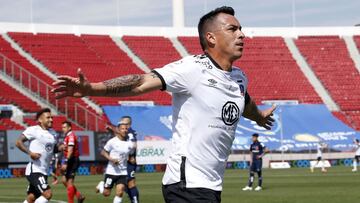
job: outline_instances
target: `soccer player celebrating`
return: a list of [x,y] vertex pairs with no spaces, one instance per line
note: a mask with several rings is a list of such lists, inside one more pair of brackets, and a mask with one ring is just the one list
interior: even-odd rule
[[64,185],[67,189],[68,203],[73,203],[74,201],[74,197],[76,194],[76,197],[79,203],[84,202],[85,198],[76,187],[74,184],[75,175],[80,163],[79,156],[79,146],[78,139],[74,132],[72,130],[72,124],[68,121],[64,121],[62,124],[62,130],[65,136],[64,143],[65,148],[64,151],[64,156],[63,156],[61,169],[63,173],[62,181]]
[[259,135],[255,133],[255,134],[252,135],[252,140],[253,142],[250,147],[250,175],[248,183],[248,185],[242,189],[246,191],[254,189],[252,187],[254,180],[255,173],[257,173],[258,177],[258,185],[255,189],[255,191],[259,191],[262,190],[262,159],[265,154],[269,152],[269,151],[265,146],[263,143],[259,142],[258,137]]
[[[29,183],[27,192],[28,194],[27,198],[23,203],[46,203],[50,200],[52,196],[52,192],[48,183],[47,178],[50,163],[54,152],[55,152],[59,149],[57,145],[57,134],[52,129],[53,120],[51,114],[51,109],[45,108],[36,113],[36,119],[39,125],[28,127],[16,141],[16,145],[20,150],[29,155],[30,161],[27,165],[25,173],[27,179]],[[28,141],[30,142],[29,149],[23,144]]]
[[327,170],[325,168],[325,164],[322,157],[323,151],[327,146],[325,143],[318,143],[317,146],[317,161],[314,165],[310,166],[311,173],[312,172],[314,172],[314,168],[321,162],[321,171],[323,172],[327,172]]
[[166,90],[172,92],[173,116],[173,123],[172,152],[167,161],[167,165],[163,180],[163,195],[166,203],[179,202],[221,202],[221,195],[225,165],[228,158],[235,135],[237,124],[241,115],[256,122],[260,126],[270,129],[274,120],[272,116],[275,106],[265,110],[259,110],[247,91],[248,80],[244,73],[238,68],[233,66],[234,62],[242,56],[245,35],[239,22],[235,17],[233,7],[220,7],[204,15],[199,21],[198,28],[200,42],[204,55],[189,56],[146,74],[136,74],[123,76],[96,83],[90,83],[79,69],[77,78],[66,76],[59,76],[57,81],[53,83],[55,87],[52,91],[57,93],[56,98],[62,98],[68,96],[76,97],[91,96],[102,96],[115,97],[136,96],[156,90]]
[[355,172],[357,171],[357,165],[359,161],[360,153],[360,142],[357,138],[356,140],[355,138],[354,143],[356,145],[356,149],[355,156],[353,162],[353,167],[352,171]]
[[109,196],[114,185],[116,189],[116,193],[113,202],[116,203],[121,203],[123,194],[126,188],[127,182],[127,164],[129,153],[136,148],[136,142],[126,141],[127,131],[127,125],[119,125],[119,133],[105,144],[104,148],[100,154],[105,157],[109,162],[106,168],[104,181],[100,181],[96,188],[96,192],[99,192],[105,196],[105,197]]

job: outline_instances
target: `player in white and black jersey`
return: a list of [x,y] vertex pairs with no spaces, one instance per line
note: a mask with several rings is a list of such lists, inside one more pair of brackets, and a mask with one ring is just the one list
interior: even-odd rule
[[354,139],[355,149],[355,156],[353,162],[353,167],[352,171],[355,172],[357,171],[357,166],[359,162],[360,154],[360,141],[358,139]]
[[[46,108],[41,110],[36,114],[36,119],[39,125],[32,126],[27,128],[17,140],[16,145],[20,150],[29,155],[30,161],[27,165],[25,173],[27,179],[29,183],[27,192],[28,194],[27,198],[23,203],[44,203],[48,202],[51,198],[52,194],[50,187],[47,182],[49,166],[54,152],[58,151],[57,140],[57,136],[56,132],[51,129],[53,122],[50,109]],[[28,141],[31,142],[28,149],[23,143]]]
[[321,171],[323,172],[327,172],[327,171],[325,167],[325,163],[323,159],[323,150],[327,147],[326,143],[323,143],[321,142],[317,144],[317,160],[315,164],[310,166],[311,173],[312,172],[314,172],[314,168],[319,165],[320,162],[321,164]]
[[126,141],[126,138],[128,130],[126,125],[120,124],[118,132],[115,137],[111,138],[106,144],[102,150],[101,155],[105,157],[109,162],[106,168],[105,174],[104,181],[100,181],[96,187],[96,191],[101,193],[106,197],[110,195],[113,187],[115,186],[116,192],[113,202],[116,203],[122,203],[122,197],[126,187],[128,181],[127,176],[127,165],[129,153],[136,148],[136,142]]
[[172,92],[173,104],[173,122],[172,151],[167,161],[166,171],[162,180],[163,188],[163,195],[166,203],[185,202],[193,203],[202,202],[221,202],[221,193],[226,162],[229,156],[238,121],[241,115],[256,122],[260,126],[270,129],[274,121],[272,116],[275,106],[265,110],[259,110],[247,91],[248,80],[244,73],[238,68],[233,66],[234,62],[242,56],[245,35],[239,22],[235,17],[233,7],[220,7],[208,13],[201,18],[198,25],[200,43],[204,51],[204,55],[189,56],[143,75],[136,74],[123,76],[97,83],[90,83],[78,69],[78,78],[67,76],[61,76],[53,83],[56,87],[52,91],[57,93],[56,97],[61,98],[69,96],[75,97],[92,96],[106,96],[111,97],[134,96],[157,90],[165,90]]

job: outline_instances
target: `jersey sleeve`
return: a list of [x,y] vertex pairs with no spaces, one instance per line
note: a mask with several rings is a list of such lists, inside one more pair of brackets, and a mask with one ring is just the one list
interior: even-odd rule
[[110,152],[112,148],[112,144],[110,143],[112,143],[110,139],[105,145],[104,148],[105,151]]
[[163,84],[162,90],[166,90],[170,92],[177,93],[189,93],[198,81],[199,75],[201,72],[199,67],[194,65],[189,57],[183,59],[176,62],[171,63],[161,68],[153,70],[153,73],[157,74]]
[[25,131],[24,130],[22,134],[29,140],[32,140],[36,138],[35,128],[33,127],[28,127]]
[[67,143],[68,146],[74,146],[76,141],[76,138],[74,134],[72,133],[71,133],[68,138]]

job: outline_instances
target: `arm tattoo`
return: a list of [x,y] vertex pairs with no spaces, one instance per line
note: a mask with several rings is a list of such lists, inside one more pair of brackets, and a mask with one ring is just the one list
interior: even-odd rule
[[116,78],[104,81],[103,83],[106,87],[106,95],[116,95],[118,94],[131,92],[134,88],[140,85],[143,78],[143,76],[138,74],[133,74],[135,75],[129,75],[123,76]]

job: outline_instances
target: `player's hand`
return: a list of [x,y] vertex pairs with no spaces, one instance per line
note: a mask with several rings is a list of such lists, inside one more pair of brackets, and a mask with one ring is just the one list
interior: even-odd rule
[[69,76],[59,76],[56,81],[51,85],[53,85],[56,87],[50,91],[56,93],[60,93],[54,97],[58,99],[66,97],[83,97],[89,95],[89,93],[91,89],[91,85],[82,72],[80,68],[77,70],[78,77],[76,78]]
[[67,164],[63,164],[61,167],[61,171],[64,172],[67,170]]
[[265,128],[265,129],[270,130],[273,125],[273,121],[274,122],[276,121],[272,118],[273,114],[274,110],[275,112],[276,107],[274,104],[271,108],[261,111],[260,110],[260,115],[261,115],[257,122],[258,125]]
[[41,156],[41,154],[32,152],[29,153],[30,158],[34,160],[38,160]]

